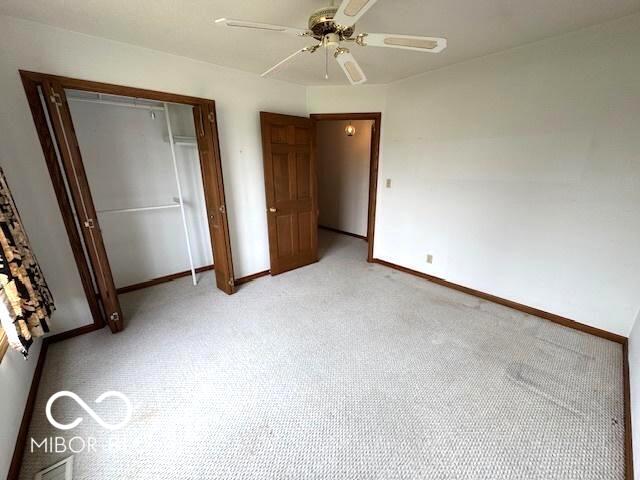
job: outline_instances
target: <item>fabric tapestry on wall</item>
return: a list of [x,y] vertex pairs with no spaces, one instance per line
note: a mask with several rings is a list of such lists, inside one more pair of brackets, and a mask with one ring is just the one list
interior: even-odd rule
[[49,331],[48,324],[51,313],[55,309],[52,296],[33,253],[5,178],[4,173],[0,168],[0,320],[11,347],[26,357],[34,337],[38,337]]

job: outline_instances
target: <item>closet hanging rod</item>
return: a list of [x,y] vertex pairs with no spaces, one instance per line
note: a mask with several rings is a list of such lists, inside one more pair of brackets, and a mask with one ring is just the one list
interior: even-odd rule
[[175,202],[177,203],[171,204],[142,207],[136,207],[130,208],[118,209],[98,210],[97,213],[112,213],[131,212],[152,210],[156,210],[174,208],[180,208],[182,204]]
[[98,99],[85,98],[68,96],[69,101],[79,102],[92,103],[107,105],[118,106],[138,109],[160,111],[164,111],[164,107],[160,106],[149,105],[129,103],[113,101]]

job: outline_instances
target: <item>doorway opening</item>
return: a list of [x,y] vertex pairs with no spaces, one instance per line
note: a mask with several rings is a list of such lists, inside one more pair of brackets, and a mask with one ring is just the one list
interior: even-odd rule
[[316,122],[317,141],[316,156],[318,187],[318,204],[319,208],[318,227],[363,239],[368,242],[367,261],[372,263],[375,231],[375,215],[378,169],[381,113],[341,113],[339,114],[312,114],[311,118]]
[[235,291],[228,225],[216,125],[215,104],[210,100],[29,72],[20,72],[84,290],[97,328],[106,322],[114,333],[124,329],[124,320],[118,294],[188,275],[197,283],[197,273],[214,268],[218,288],[229,294]]
[[[375,214],[381,118],[381,113],[313,114],[309,117],[300,117],[260,111],[264,169],[271,276],[318,262],[318,221],[320,214],[317,173],[318,142],[317,127],[318,122],[347,121],[365,121],[370,131],[368,138],[370,142],[368,175],[368,198],[366,218],[367,261],[373,263],[373,255],[375,228]],[[328,139],[329,146],[334,140]]]

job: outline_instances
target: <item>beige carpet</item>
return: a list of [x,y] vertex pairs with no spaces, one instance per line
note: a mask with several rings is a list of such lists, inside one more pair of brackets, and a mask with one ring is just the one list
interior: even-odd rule
[[[50,346],[29,437],[95,437],[98,451],[75,455],[75,479],[382,479],[622,479],[624,453],[622,351],[619,345],[471,297],[365,261],[366,244],[358,239],[322,232],[323,257],[320,263],[275,277],[263,278],[243,286],[235,296],[226,296],[214,288],[212,274],[202,275],[198,287],[191,287],[189,278],[121,296],[128,322],[125,332],[113,336],[106,329]],[[67,432],[53,430],[43,415],[48,396],[62,389],[76,392],[105,420],[116,423],[123,417],[122,402],[112,398],[97,406],[93,401],[106,390],[123,391],[133,402],[133,420],[120,431],[104,430],[71,399],[59,399],[53,406],[54,417],[60,422],[85,417],[79,427]],[[30,480],[39,468],[53,464],[66,455],[30,453],[28,444],[21,478]]]

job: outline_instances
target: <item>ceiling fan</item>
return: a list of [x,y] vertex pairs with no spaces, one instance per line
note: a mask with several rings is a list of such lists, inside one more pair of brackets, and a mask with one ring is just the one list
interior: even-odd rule
[[355,24],[378,0],[343,0],[339,7],[331,6],[316,11],[310,16],[307,29],[296,28],[255,22],[222,18],[215,20],[215,23],[229,27],[270,31],[301,37],[309,37],[319,41],[317,44],[299,49],[263,73],[262,78],[270,74],[299,55],[305,53],[314,53],[321,47],[325,49],[325,78],[328,78],[328,59],[330,50],[352,85],[357,85],[366,82],[366,76],[349,49],[342,45],[349,44],[364,47],[378,47],[397,48],[422,52],[439,53],[446,48],[448,42],[445,38],[379,33],[355,33]]

